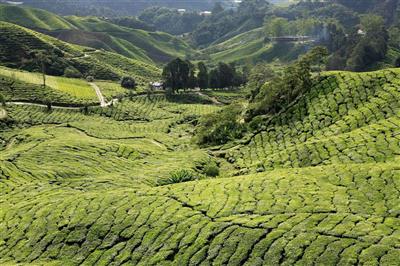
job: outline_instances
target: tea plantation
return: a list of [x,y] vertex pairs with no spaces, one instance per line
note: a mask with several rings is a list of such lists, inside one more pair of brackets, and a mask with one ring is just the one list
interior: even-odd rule
[[[390,69],[371,73],[326,72],[322,74],[318,83],[287,110],[275,116],[257,119],[253,133],[240,140],[218,147],[200,149],[192,139],[198,118],[221,109],[218,105],[188,104],[169,101],[164,95],[138,96],[127,98],[108,108],[92,107],[85,110],[61,109],[48,110],[37,106],[6,105],[7,117],[0,121],[0,264],[67,265],[324,265],[399,265],[400,248],[400,70]],[[210,162],[219,166],[219,177],[212,177],[204,170]],[[175,183],[171,178],[183,173],[194,181]],[[232,96],[220,92],[213,94],[222,98]]]

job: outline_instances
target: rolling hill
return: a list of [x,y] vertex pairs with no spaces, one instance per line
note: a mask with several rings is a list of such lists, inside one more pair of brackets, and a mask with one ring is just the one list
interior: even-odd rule
[[3,4],[0,3],[0,21],[4,21],[30,28],[35,29],[52,30],[71,29],[75,27],[67,21],[61,17],[50,12],[44,10],[32,8],[22,8],[18,6]]
[[191,47],[182,40],[165,33],[157,32],[149,32],[142,30],[127,28],[112,23],[106,20],[95,17],[79,17],[75,16],[65,17],[61,17],[50,12],[38,9],[0,4],[0,21],[8,22],[32,29],[50,35],[66,42],[117,53],[135,60],[139,60],[151,64],[155,62],[165,62],[175,57],[183,57],[187,54],[196,52]]
[[[142,51],[155,62],[164,62],[168,61],[174,57],[183,57],[187,54],[194,53],[194,50],[187,44],[183,41],[167,33],[155,32],[148,32],[143,30],[126,28],[95,17],[81,17],[73,16],[65,18],[76,27],[85,32],[100,33],[105,34],[112,37],[113,41],[123,45],[131,44],[133,45]],[[70,40],[66,39],[64,40],[68,41]],[[82,43],[80,44],[84,45],[86,44]]]
[[153,65],[138,60],[130,59],[114,53],[96,50],[86,47],[70,44],[44,34],[40,33],[6,22],[0,22],[0,63],[5,66],[17,68],[20,67],[29,70],[35,69],[36,65],[27,61],[31,56],[32,51],[39,50],[49,51],[54,51],[52,57],[54,68],[62,75],[65,68],[72,67],[78,70],[84,77],[88,75],[94,76],[96,79],[117,80],[124,75],[131,75],[137,78],[140,84],[144,84],[155,79],[159,79],[160,74],[160,70]]
[[[279,115],[259,120],[259,128],[245,138],[211,150],[201,149],[190,141],[195,126],[191,119],[220,110],[218,106],[176,103],[161,95],[150,98],[139,96],[105,109],[93,109],[87,115],[71,110],[55,110],[51,113],[38,107],[10,105],[6,107],[8,118],[2,125],[0,148],[0,256],[4,263],[28,263],[59,265],[346,265],[397,265],[399,256],[400,198],[400,72],[397,68],[365,73],[335,72],[323,73],[319,82],[307,93]],[[190,182],[165,184],[178,169],[190,169],[199,179]],[[201,165],[206,160],[216,160],[220,170],[219,178],[204,177]]]
[[203,54],[208,55],[212,62],[217,62],[221,61],[230,63],[233,62],[244,64],[253,64],[264,61],[265,62],[271,62],[275,60],[279,60],[283,62],[289,62],[295,60],[299,55],[304,53],[309,49],[310,45],[309,43],[276,43],[267,41],[263,28],[258,28],[238,35],[225,41],[217,42],[202,50]]

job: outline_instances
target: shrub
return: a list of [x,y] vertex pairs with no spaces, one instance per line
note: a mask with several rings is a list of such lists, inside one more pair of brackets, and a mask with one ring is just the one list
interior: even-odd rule
[[203,117],[200,121],[199,125],[196,131],[197,135],[197,140],[200,145],[219,145],[224,144],[234,139],[241,138],[246,130],[245,124],[241,122],[241,116],[243,108],[240,104],[233,104],[229,106],[216,113],[213,113]]
[[123,77],[121,80],[121,86],[124,88],[131,89],[135,89],[136,87],[136,81],[131,77]]
[[93,82],[94,81],[94,77],[92,76],[87,76],[86,79],[88,82]]
[[64,76],[70,78],[81,78],[82,76],[82,74],[75,68],[71,66],[67,67],[64,71]]
[[211,161],[204,166],[204,170],[203,171],[206,176],[211,177],[215,177],[219,175],[219,168],[215,162]]
[[6,101],[4,96],[1,94],[0,95],[0,104],[1,106],[5,106],[6,105]]
[[161,186],[178,183],[193,181],[198,179],[195,175],[193,171],[185,169],[181,169],[170,173],[170,174],[169,178],[165,179],[160,179],[157,181],[157,185],[160,186]]
[[210,157],[207,159],[196,162],[196,168],[195,166],[196,171],[203,175],[204,175],[207,177],[215,177],[219,175],[219,168],[217,162]]

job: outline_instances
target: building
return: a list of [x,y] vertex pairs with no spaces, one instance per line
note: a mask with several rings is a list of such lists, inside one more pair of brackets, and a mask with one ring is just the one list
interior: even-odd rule
[[199,15],[204,16],[211,16],[212,14],[212,12],[210,11],[203,11],[199,12]]
[[151,83],[150,84],[151,88],[154,90],[164,90],[164,84],[161,82],[153,82]]

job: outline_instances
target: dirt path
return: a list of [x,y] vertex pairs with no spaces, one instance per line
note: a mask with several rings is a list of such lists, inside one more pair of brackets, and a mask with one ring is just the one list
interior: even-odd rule
[[4,109],[0,108],[0,119],[2,119],[6,117],[7,115],[7,113]]
[[104,98],[100,89],[97,85],[98,84],[96,84],[92,82],[89,83],[95,91],[100,103],[101,108],[102,107],[106,107],[107,105],[107,104]]
[[218,105],[222,105],[224,104],[220,102],[214,97],[212,97],[202,93],[203,92],[197,92],[197,94],[203,97],[209,98],[214,104]]

